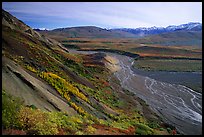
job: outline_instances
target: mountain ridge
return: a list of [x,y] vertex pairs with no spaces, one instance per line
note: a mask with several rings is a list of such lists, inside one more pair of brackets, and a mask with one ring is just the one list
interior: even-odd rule
[[59,28],[51,30],[44,30],[34,29],[42,34],[50,33],[48,34],[53,35],[61,35],[67,37],[79,37],[84,38],[82,37],[95,38],[107,38],[112,37],[116,38],[127,37],[136,37],[135,35],[128,32],[119,31],[115,31],[101,28],[93,26],[81,26],[79,27],[75,27]]
[[133,28],[135,29],[131,28],[121,28],[111,29],[114,30],[118,30],[132,33],[138,35],[142,36],[154,34],[159,34],[167,32],[171,32],[184,30],[189,31],[202,31],[202,23],[196,22],[189,22],[189,23],[177,25],[170,25],[166,27],[155,27],[157,26],[149,27],[143,27]]
[[[128,28],[112,29],[105,29],[94,26],[83,26],[75,27],[59,28],[51,30],[42,30],[36,29],[36,31],[46,36],[48,36],[54,39],[57,37],[66,38],[143,38],[145,39],[149,37],[159,36],[162,38],[164,34],[166,36],[165,37],[173,40],[172,41],[172,42],[176,40],[177,39],[173,39],[172,38],[173,33],[175,36],[180,35],[181,35],[182,32],[184,37],[185,36],[187,37],[181,39],[188,42],[188,39],[193,39],[195,38],[197,42],[197,37],[198,33],[202,38],[202,24],[200,23],[196,23],[190,22],[190,23],[178,25],[179,26],[171,26],[173,25],[163,28],[165,27],[160,27],[140,28],[132,29]],[[200,42],[194,43],[190,42],[190,45],[194,45],[199,44],[200,47]],[[191,36],[187,35],[187,33],[191,33]],[[180,44],[176,43],[179,45],[183,45],[182,41]],[[189,45],[189,43],[186,44]],[[185,41],[184,44],[186,43]]]

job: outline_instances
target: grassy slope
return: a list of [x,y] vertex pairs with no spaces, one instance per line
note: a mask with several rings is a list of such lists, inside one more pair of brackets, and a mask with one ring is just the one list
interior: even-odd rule
[[[141,113],[140,111],[135,111],[135,106],[131,106],[127,109],[126,100],[121,100],[121,97],[119,97],[118,92],[114,90],[108,81],[109,72],[105,70],[105,68],[98,66],[90,66],[82,64],[86,58],[76,55],[70,54],[62,50],[53,49],[36,39],[34,40],[30,37],[22,33],[10,29],[6,27],[3,27],[2,40],[2,49],[3,56],[8,57],[35,75],[40,79],[40,77],[46,81],[58,91],[68,102],[79,114],[77,117],[79,122],[68,120],[71,119],[64,114],[47,113],[33,110],[24,107],[20,112],[20,116],[25,117],[24,112],[32,114],[30,115],[38,120],[37,114],[55,119],[49,124],[50,118],[41,120],[48,124],[44,124],[51,129],[46,131],[46,126],[40,125],[34,130],[32,126],[40,124],[40,120],[25,127],[21,125],[16,127],[16,128],[25,130],[30,134],[51,134],[57,134],[62,127],[65,134],[93,134],[91,124],[104,124],[108,126],[119,128],[123,130],[132,127],[138,129],[130,134],[154,134],[154,130],[158,131],[159,124],[151,125],[152,122],[147,120]],[[107,122],[102,119],[99,119],[96,115],[87,108],[88,105],[104,113],[109,119]],[[96,88],[92,89],[79,81],[77,82],[74,80],[71,74],[66,71],[70,70],[76,74],[76,78],[82,78]],[[90,99],[92,98],[102,103],[96,104]],[[70,127],[66,127],[71,123],[67,123],[68,121],[73,122],[74,126]],[[66,85],[70,85],[69,89],[63,88],[64,83]],[[21,121],[23,125],[30,124],[25,121]],[[14,128],[12,125],[8,123],[8,128]],[[56,123],[60,118],[62,123]],[[88,97],[88,102],[84,97],[84,96]],[[113,109],[110,114],[109,109]],[[66,91],[70,89],[70,92]],[[89,121],[87,126],[87,121]],[[81,132],[76,132],[78,130]]]

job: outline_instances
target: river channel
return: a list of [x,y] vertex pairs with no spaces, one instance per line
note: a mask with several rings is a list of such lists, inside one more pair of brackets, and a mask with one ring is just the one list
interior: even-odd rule
[[[122,68],[113,74],[120,80],[120,82],[122,87],[132,92],[137,96],[144,100],[151,108],[154,111],[161,117],[162,117],[164,121],[172,125],[174,125],[179,132],[185,135],[202,135],[202,94],[194,91],[186,86],[180,84],[179,79],[175,78],[177,82],[173,83],[168,80],[164,82],[163,80],[156,78],[152,78],[151,75],[145,74],[141,74],[145,72],[137,70],[132,67],[134,60],[133,58],[122,55],[111,53],[105,53],[116,58],[119,60],[118,65]],[[83,52],[85,51],[68,50],[72,53],[79,53],[86,54],[97,53],[90,51]],[[181,81],[188,80],[188,77],[184,79],[180,78]],[[158,72],[157,77],[160,76]],[[195,76],[198,75],[194,72]],[[191,74],[191,79],[193,76]]]

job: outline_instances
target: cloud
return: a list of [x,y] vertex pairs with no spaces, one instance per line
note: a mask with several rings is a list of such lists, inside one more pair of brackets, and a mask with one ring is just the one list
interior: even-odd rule
[[142,27],[163,26],[167,26],[172,24],[176,25],[184,23],[193,22],[202,22],[202,2],[3,2],[2,4],[3,8],[11,13],[18,18],[24,21],[32,22],[37,21],[42,22],[50,22],[58,24],[60,27],[60,21],[63,25],[66,21],[68,25],[72,25],[74,26],[79,23],[84,24],[88,23],[102,26],[128,27]]

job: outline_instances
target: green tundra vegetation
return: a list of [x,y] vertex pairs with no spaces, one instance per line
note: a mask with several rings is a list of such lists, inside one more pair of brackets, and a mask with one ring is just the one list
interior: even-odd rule
[[[147,122],[143,121],[138,121],[139,114],[135,114],[129,117],[124,114],[117,117],[117,120],[107,120],[99,119],[95,117],[91,116],[83,116],[79,114],[74,116],[70,116],[63,112],[51,112],[43,111],[35,107],[31,106],[24,106],[23,101],[18,98],[8,95],[3,89],[2,94],[2,123],[5,128],[13,128],[21,130],[27,131],[28,134],[33,135],[53,135],[60,134],[63,130],[64,134],[70,135],[73,134],[77,135],[78,134],[93,134],[96,129],[91,125],[96,124],[101,124],[117,128],[124,130],[132,126],[138,128],[135,132],[136,135],[149,135],[154,134],[155,126],[148,126]],[[169,132],[171,132],[171,128],[170,130]],[[142,116],[141,117],[142,120]]]
[[[27,134],[46,135],[54,135],[59,133],[61,129],[65,129],[69,130],[65,133],[68,134],[77,134],[79,131],[84,134],[88,134],[92,133],[94,129],[91,125],[93,121],[80,115],[73,116],[69,116],[65,113],[61,112],[51,112],[43,111],[39,109],[31,107],[26,107],[24,106],[22,101],[18,98],[13,97],[9,95],[3,90],[2,93],[2,123],[5,128],[13,128],[21,130],[25,130],[29,133]],[[84,125],[88,125],[88,130],[83,129]]]
[[[130,127],[134,127],[136,130],[134,134],[143,135],[156,134],[157,127],[151,126],[151,122],[147,121],[138,111],[131,111],[127,113],[120,109],[126,106],[120,107],[124,102],[119,99],[109,84],[104,78],[109,74],[98,74],[97,71],[93,74],[101,75],[101,79],[92,79],[98,87],[96,90],[92,89],[84,85],[74,82],[69,79],[61,77],[53,72],[45,72],[35,68],[29,65],[25,65],[26,69],[35,74],[46,81],[58,91],[60,95],[66,99],[68,104],[75,109],[79,114],[75,116],[70,116],[65,113],[61,112],[48,112],[37,109],[34,105],[30,106],[25,106],[22,101],[18,101],[18,99],[15,99],[9,95],[7,95],[5,91],[2,91],[3,104],[2,107],[3,125],[7,128],[13,128],[26,131],[29,134],[50,135],[59,134],[63,131],[63,134],[93,134],[96,130],[93,126],[93,124],[100,124],[124,130],[126,130]],[[75,103],[76,97],[80,98],[90,104],[91,104],[89,100],[80,90],[85,90],[87,94],[91,95],[103,103],[117,111],[119,114],[118,116],[109,113],[105,113],[110,119],[108,120],[100,119],[92,115],[87,112],[80,106]],[[97,69],[97,68],[90,70],[93,71]],[[109,96],[106,96],[108,92]],[[10,115],[11,117],[7,117]]]
[[[64,134],[93,134],[96,130],[93,126],[93,124],[99,124],[124,130],[126,130],[130,127],[134,127],[135,131],[131,134],[141,135],[158,134],[159,127],[154,126],[150,126],[152,122],[147,120],[139,111],[134,111],[134,108],[127,110],[127,103],[119,97],[117,92],[110,86],[108,79],[110,75],[109,71],[104,71],[105,68],[96,66],[85,66],[81,55],[73,55],[75,54],[61,52],[57,50],[50,50],[40,45],[25,40],[25,42],[30,44],[24,44],[28,54],[29,55],[25,56],[13,54],[8,54],[5,49],[4,55],[21,65],[31,73],[44,80],[55,89],[60,95],[66,99],[68,104],[79,113],[75,116],[70,116],[62,112],[47,112],[37,109],[33,106],[28,107],[22,104],[16,103],[11,100],[13,100],[2,91],[3,105],[2,113],[3,119],[3,126],[7,129],[12,128],[27,131],[28,134],[50,135],[63,133]],[[96,109],[100,110],[97,105],[91,102],[88,96],[92,96],[97,100],[118,113],[118,115],[111,114],[103,110],[100,111],[110,119],[100,119],[87,111],[77,103],[78,98],[86,102]],[[86,79],[92,83],[96,88],[94,89],[74,81],[65,71],[65,67],[73,72],[78,76]],[[9,102],[13,102],[13,110],[12,107],[6,107],[12,104]],[[171,131],[169,132],[165,129],[167,133],[171,134]],[[82,92],[83,90],[87,95]],[[11,117],[6,116],[13,116]]]
[[134,67],[145,70],[152,71],[171,71],[188,72],[192,72],[196,71],[197,72],[201,72],[202,70],[202,60],[198,60],[180,59],[151,59],[145,58],[147,59],[140,59],[135,62]]
[[[25,106],[24,102],[9,95],[2,88],[2,126],[6,129],[16,129],[26,131],[27,134],[49,135],[60,134],[74,135],[89,134],[93,134],[98,130],[94,128],[94,124],[107,126],[125,131],[131,127],[136,130],[130,134],[141,135],[160,134],[160,129],[162,126],[154,121],[148,120],[139,110],[135,111],[135,106],[131,106],[127,99],[123,99],[123,95],[126,95],[127,91],[122,95],[111,85],[109,79],[111,74],[104,66],[89,64],[84,56],[84,55],[68,53],[58,47],[52,47],[36,39],[27,36],[9,28],[3,28],[2,56],[9,58],[24,68],[29,73],[53,87],[62,97],[66,99],[68,105],[78,112],[76,116],[71,116],[63,112],[49,112],[38,109],[33,105],[29,106]],[[86,109],[83,104],[85,103],[104,114],[108,119],[98,117]],[[82,79],[93,86],[92,87],[76,81],[75,78]],[[114,42],[103,43],[115,48],[116,50],[117,44],[115,47]],[[111,113],[104,108],[108,108],[116,113]],[[163,128],[170,135],[172,130],[167,131],[167,128]],[[74,40],[80,48],[79,44],[85,44]],[[92,103],[93,97],[98,102],[96,103]],[[124,43],[120,47],[124,49]],[[105,106],[102,110],[101,105],[101,104]],[[129,97],[133,96],[128,92]],[[98,44],[93,42],[94,46]],[[86,42],[84,43],[88,44],[90,43]],[[114,84],[120,84],[119,82]]]

